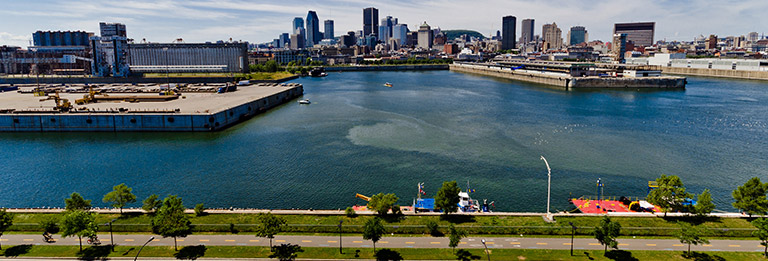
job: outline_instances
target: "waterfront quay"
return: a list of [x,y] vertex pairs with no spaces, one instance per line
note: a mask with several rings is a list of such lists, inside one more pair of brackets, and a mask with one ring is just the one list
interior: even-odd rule
[[630,89],[658,88],[663,89],[684,89],[687,82],[685,77],[661,76],[661,71],[649,70],[642,68],[632,68],[619,70],[604,68],[600,68],[594,64],[586,63],[531,61],[519,60],[488,63],[475,63],[457,62],[450,65],[450,70],[454,71],[479,74],[504,78],[515,80],[549,85],[567,90],[595,88]]
[[[67,88],[60,91],[34,95],[34,86],[21,86],[17,92],[0,92],[0,132],[53,132],[86,131],[114,132],[129,131],[177,131],[200,132],[221,130],[303,95],[303,86],[299,84],[260,83],[252,85],[238,86],[237,90],[223,93],[217,93],[214,86],[202,85],[185,85],[180,94],[165,96],[157,94],[165,87],[157,85],[146,87],[110,87],[108,93],[89,94],[89,90]],[[94,102],[79,104],[75,102],[89,96],[99,99]]]

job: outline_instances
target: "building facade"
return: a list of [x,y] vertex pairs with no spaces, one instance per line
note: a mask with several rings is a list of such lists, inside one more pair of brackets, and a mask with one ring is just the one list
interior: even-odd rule
[[588,42],[588,33],[585,27],[581,26],[575,26],[570,28],[567,38],[570,46],[582,43]]
[[516,49],[516,16],[505,16],[502,20],[502,50]]
[[89,37],[93,36],[93,33],[82,31],[38,31],[33,34],[33,40],[34,46],[42,47],[47,46],[89,46]]
[[334,37],[334,21],[332,20],[325,20],[324,23],[324,39],[333,39]]
[[626,34],[626,38],[628,42],[632,42],[636,46],[643,46],[648,47],[653,46],[654,42],[655,22],[642,22],[640,23],[619,23],[615,24],[614,30],[614,34]]
[[556,23],[553,22],[552,24],[547,24],[543,25],[542,31],[543,41],[543,50],[558,49],[562,48],[563,44],[562,32],[560,28],[557,27]]
[[320,33],[319,17],[317,15],[315,11],[309,10],[306,20],[306,31],[307,47],[311,47],[317,44],[321,41],[323,37]]
[[378,35],[379,17],[379,13],[377,8],[370,7],[363,10],[363,37],[367,37],[372,34]]
[[618,62],[623,63],[625,62],[625,54],[627,50],[627,34],[614,34],[613,37],[612,49],[611,51],[614,56]]
[[430,50],[432,46],[434,36],[430,26],[425,22],[419,27],[418,34],[418,47],[428,50]]
[[101,22],[100,25],[100,33],[102,37],[109,37],[114,36],[127,37],[126,25],[119,23],[109,23]]
[[402,46],[407,45],[407,33],[408,31],[407,24],[396,24],[393,28],[393,32],[392,39],[396,39],[399,43],[399,46]]
[[522,19],[521,35],[522,45],[526,45],[534,40],[534,36],[535,20],[533,19],[524,19],[523,21]]
[[[177,72],[248,72],[248,42],[240,43],[162,43],[128,44],[128,63],[132,72],[166,72],[166,71]],[[199,70],[195,71],[194,66]]]

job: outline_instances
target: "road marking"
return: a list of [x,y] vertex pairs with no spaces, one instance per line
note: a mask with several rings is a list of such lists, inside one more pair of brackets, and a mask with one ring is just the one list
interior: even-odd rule
[[23,241],[35,241],[32,239],[23,239]]
[[573,244],[570,243],[563,243],[563,245],[569,246]]
[[599,246],[602,244],[596,243],[589,243],[589,245],[594,246]]
[[685,245],[682,244],[674,244],[671,246],[681,247]]
[[132,242],[136,240],[132,239],[126,239],[123,241],[128,242]]
[[495,242],[486,242],[486,244],[493,245],[491,244],[495,244]]
[[154,242],[158,242],[162,240],[155,238],[157,239],[151,240]]
[[510,242],[511,245],[520,245],[520,242]]
[[353,243],[364,243],[361,241],[353,241]]
[[110,242],[110,239],[101,239],[101,241],[106,242]]
[[186,240],[184,239],[176,239],[176,241],[180,242],[184,242]]
[[730,247],[736,247],[737,248],[742,246],[739,245],[727,245]]
[[467,242],[459,242],[459,244],[467,244]]
[[623,244],[618,244],[618,246],[626,246],[630,245],[625,243]]
[[441,242],[430,242],[430,244],[441,244]]
[[260,242],[260,240],[249,240],[249,242]]
[[539,245],[548,245],[548,243],[538,242],[538,243],[535,244]]
[[287,241],[283,240],[275,240],[275,242],[279,243],[283,243]]
[[199,242],[210,242],[210,240],[206,239],[200,239]]
[[701,246],[707,247],[711,247],[713,245],[709,244],[705,244]]
[[313,241],[309,240],[303,240],[300,242],[305,243],[310,243]]
[[415,242],[405,242],[405,244],[415,244]]
[[0,241],[4,241],[2,242],[8,241],[8,239],[0,239]]
[[338,241],[327,241],[327,243],[338,243]]
[[379,241],[379,243],[384,244],[390,243],[387,241]]
[[646,244],[646,246],[657,246],[657,244]]
[[236,240],[225,240],[225,242],[236,242]]

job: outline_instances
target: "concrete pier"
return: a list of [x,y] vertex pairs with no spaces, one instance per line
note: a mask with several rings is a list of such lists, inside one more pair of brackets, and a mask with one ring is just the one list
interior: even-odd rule
[[[127,131],[170,131],[201,132],[221,130],[303,95],[303,86],[299,84],[260,84],[251,86],[240,86],[236,92],[222,93],[184,93],[182,98],[166,102],[143,102],[137,103],[119,102],[94,103],[83,106],[75,106],[72,112],[64,113],[53,110],[54,101],[40,101],[40,97],[14,92],[0,93],[0,132],[59,132],[82,131],[120,132]],[[73,104],[76,98],[81,98],[83,94],[62,94],[61,98],[69,99]]]
[[509,79],[549,85],[567,90],[597,88],[635,89],[648,88],[660,88],[681,89],[685,87],[686,82],[686,78],[682,77],[671,77],[667,76],[657,77],[640,77],[634,78],[626,77],[602,77],[592,76],[576,77],[563,73],[543,71],[527,70],[523,69],[515,70],[501,66],[491,64],[469,63],[455,63],[450,65],[450,70],[459,72],[479,74]]

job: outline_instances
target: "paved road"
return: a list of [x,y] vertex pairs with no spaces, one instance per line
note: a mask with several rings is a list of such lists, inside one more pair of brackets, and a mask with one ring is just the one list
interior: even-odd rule
[[[485,240],[488,248],[531,249],[570,249],[570,238],[489,237]],[[269,246],[269,240],[265,238],[258,238],[252,235],[192,235],[185,238],[178,238],[179,246],[192,245]],[[448,237],[384,237],[376,244],[377,248],[448,248]],[[681,244],[678,240],[668,239],[619,239],[619,248],[629,250],[687,250],[687,245]],[[711,240],[710,244],[699,246],[692,246],[691,250],[702,251],[764,251],[758,240]],[[307,247],[339,247],[339,236],[287,236],[277,235],[272,244],[292,243]],[[46,245],[78,245],[78,238],[61,238],[57,235],[54,236],[55,242],[49,243],[44,242],[42,235],[12,234],[2,236],[0,240],[3,245],[18,245],[23,244]],[[142,245],[153,235],[132,234],[134,235],[114,235],[115,243],[119,245]],[[373,246],[371,241],[363,239],[359,236],[346,236],[341,239],[344,248],[368,248]],[[602,250],[604,248],[596,240],[585,238],[576,238],[574,242],[574,249]],[[459,248],[483,248],[482,238],[476,237],[464,238],[460,243]],[[173,238],[156,237],[149,245],[154,246],[170,246],[174,245]],[[103,244],[110,244],[109,234],[98,234]]]

